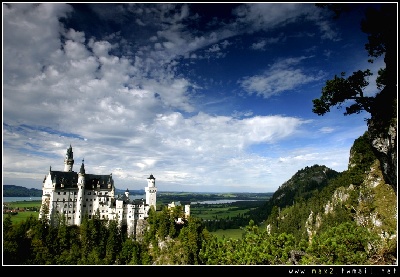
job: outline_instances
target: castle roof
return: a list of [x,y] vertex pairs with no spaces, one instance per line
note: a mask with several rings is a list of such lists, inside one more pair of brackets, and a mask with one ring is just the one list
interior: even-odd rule
[[[78,173],[73,171],[72,172],[58,171],[51,171],[50,174],[54,184],[55,181],[55,188],[59,188],[63,187],[72,189],[77,188],[78,177]],[[108,184],[113,185],[112,175],[84,174],[85,182],[85,189],[89,189],[89,190],[97,188],[98,184],[100,189],[108,189]]]

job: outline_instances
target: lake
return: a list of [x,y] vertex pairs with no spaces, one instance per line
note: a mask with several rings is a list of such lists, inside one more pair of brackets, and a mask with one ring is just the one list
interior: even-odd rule
[[232,203],[240,201],[256,201],[254,200],[234,200],[223,199],[219,200],[215,200],[205,201],[200,201],[192,202],[192,204],[219,204]]
[[13,202],[24,201],[41,201],[42,198],[40,197],[3,197],[3,203]]

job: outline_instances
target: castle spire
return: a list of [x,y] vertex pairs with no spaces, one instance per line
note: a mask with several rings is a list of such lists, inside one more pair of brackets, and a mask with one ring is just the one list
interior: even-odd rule
[[84,162],[84,158],[82,161],[82,164],[80,168],[80,174],[85,174]]
[[71,172],[73,167],[74,161],[73,157],[73,153],[71,143],[70,146],[67,150],[66,155],[64,161],[64,171],[67,172]]

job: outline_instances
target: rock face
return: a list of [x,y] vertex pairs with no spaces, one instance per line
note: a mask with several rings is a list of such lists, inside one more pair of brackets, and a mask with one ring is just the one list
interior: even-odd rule
[[397,119],[393,119],[386,130],[381,130],[383,129],[377,127],[371,119],[368,128],[369,138],[374,152],[376,156],[380,161],[381,169],[385,182],[391,186],[397,195]]

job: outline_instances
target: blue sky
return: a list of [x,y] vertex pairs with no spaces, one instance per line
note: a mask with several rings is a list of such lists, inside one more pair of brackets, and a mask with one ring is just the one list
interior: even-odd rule
[[369,68],[374,73],[365,94],[373,95],[377,92],[375,84],[376,72],[385,65],[381,59],[370,64],[364,47],[368,36],[361,32],[360,24],[366,4],[355,4],[355,9],[334,20],[331,13],[310,3],[160,4],[153,3],[85,4],[35,4],[3,3],[3,183],[41,189],[43,180],[49,169],[62,170],[67,147],[72,146],[75,160],[74,171],[78,171],[83,159],[87,174],[112,174],[118,189],[143,189],[147,184],[147,177],[153,173],[159,191],[216,192],[274,192],[300,169],[317,164],[326,166],[340,172],[347,169],[350,149],[355,140],[367,130],[365,119],[370,117],[367,113],[344,116],[344,109],[333,109],[323,117],[312,113],[312,100],[319,97],[326,81],[343,72],[350,76],[355,71]]

